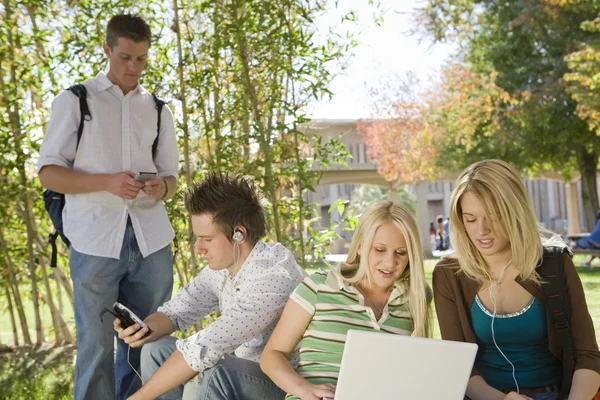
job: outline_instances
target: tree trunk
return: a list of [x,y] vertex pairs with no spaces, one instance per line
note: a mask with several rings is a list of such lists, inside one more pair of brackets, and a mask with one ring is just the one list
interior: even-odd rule
[[53,325],[55,336],[55,343],[58,345],[62,344],[63,340],[61,330],[59,326],[57,311],[53,300],[50,286],[46,270],[43,265],[40,269],[42,273],[43,282],[46,292],[45,296],[46,302],[50,310]]
[[58,309],[60,313],[64,315],[64,306],[63,299],[62,286],[60,278],[57,275],[55,271],[53,277],[56,284],[56,288],[58,303]]
[[8,309],[10,317],[12,331],[13,333],[13,340],[14,346],[19,346],[18,334],[16,322],[14,315],[13,305],[11,297],[11,294],[9,289],[10,285],[8,278],[4,280],[6,284],[5,289],[5,294],[7,299],[8,305]]
[[[219,8],[219,3],[215,1],[212,17],[213,28],[212,49],[211,53],[212,57],[213,72],[212,77],[214,86],[212,91],[213,97],[213,117],[211,123],[216,138],[221,137],[222,121],[222,108],[220,96],[220,92],[222,88],[222,84],[219,71],[221,43],[220,26],[222,19],[218,12]],[[220,169],[220,157],[217,157],[217,168]],[[217,140],[217,147],[222,146]]]
[[55,269],[55,276],[57,277],[57,281],[60,280],[62,288],[63,287],[64,288],[72,306],[74,306],[74,299],[73,290],[71,286],[69,281],[64,273],[61,268],[57,266]]
[[31,338],[29,334],[29,330],[20,293],[18,287],[14,265],[8,252],[4,237],[4,233],[2,229],[0,229],[0,248],[2,249],[8,272],[8,277],[9,287],[12,291],[22,331],[25,345],[31,346],[32,344]]
[[[32,299],[34,307],[34,311],[36,328],[36,346],[40,346],[44,341],[39,306],[35,259],[33,249],[33,243],[34,233],[32,227],[31,205],[27,193],[29,187],[25,162],[26,156],[22,149],[21,142],[23,135],[21,130],[20,113],[17,101],[8,107],[8,111],[10,123],[15,145],[16,167],[19,173],[20,183],[24,192],[22,197],[24,214],[24,220],[27,232],[27,251],[29,272],[31,281]],[[14,53],[18,43],[13,36],[13,30],[7,29],[7,57],[11,66],[10,71],[10,78],[11,82],[10,95],[6,92],[6,86],[2,84],[3,94],[6,99],[19,99],[17,88],[20,86],[17,80],[17,76]],[[5,15],[7,20],[12,20],[12,9],[9,0],[4,0]],[[0,84],[4,82],[0,79]]]
[[579,152],[578,163],[581,176],[582,201],[584,210],[584,214],[586,226],[586,230],[590,232],[594,229],[596,222],[596,215],[600,209],[599,205],[597,179],[597,169],[598,159],[600,155],[598,152],[590,152],[583,150]]
[[[58,345],[69,343],[70,344],[74,342],[71,332],[65,320],[62,310],[57,309],[53,300],[51,293],[50,283],[46,272],[47,260],[43,257],[39,256],[42,275],[47,295],[43,295],[50,309],[55,333],[55,343]],[[58,286],[61,280],[60,275],[63,272],[57,266],[54,270],[55,278]]]
[[[189,144],[189,136],[186,91],[186,82],[184,78],[183,65],[183,55],[179,19],[179,12],[177,0],[173,0],[174,12],[174,29],[177,39],[178,65],[178,72],[180,91],[179,95],[182,106],[183,125],[182,128],[184,133],[183,144],[185,165],[184,166],[185,181],[187,188],[191,187],[191,170]],[[191,215],[188,215],[188,234],[187,239],[190,249],[190,262],[193,276],[197,275],[198,269],[193,238],[194,236],[191,220]]]
[[[59,309],[62,315],[63,312],[62,295],[62,289],[64,288],[72,306],[74,305],[73,291],[70,282],[58,264],[54,269],[54,278],[56,282],[57,286],[57,291],[59,294]],[[39,248],[48,248],[48,243],[44,241],[42,236],[39,233],[35,220],[33,220],[34,230],[37,234],[35,241]],[[41,263],[42,267],[48,265],[43,257]]]
[[265,161],[265,188],[271,202],[273,215],[273,223],[277,242],[282,242],[282,236],[278,206],[277,190],[272,168],[272,159],[270,149],[270,135],[265,126],[258,99],[256,92],[251,80],[250,73],[249,58],[247,48],[247,41],[243,30],[237,29],[237,42],[240,60],[242,65],[242,82],[249,96],[254,121],[257,127],[260,148],[264,155]]

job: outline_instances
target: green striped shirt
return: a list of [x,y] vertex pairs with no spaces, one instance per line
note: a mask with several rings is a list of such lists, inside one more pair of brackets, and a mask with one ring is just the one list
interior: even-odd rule
[[[393,334],[410,335],[414,328],[408,307],[408,293],[402,293],[395,286],[378,322],[372,309],[364,305],[364,296],[353,287],[344,282],[338,268],[329,272],[319,272],[304,279],[290,297],[308,311],[313,316],[300,342],[299,362],[296,371],[310,382],[316,384],[331,383],[336,384],[338,377],[347,332],[352,329],[371,331],[379,331]],[[286,399],[299,399],[294,396],[287,396]]]

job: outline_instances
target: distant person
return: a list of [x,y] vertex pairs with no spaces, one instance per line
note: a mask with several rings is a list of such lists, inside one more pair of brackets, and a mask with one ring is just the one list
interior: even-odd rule
[[570,257],[563,256],[564,279],[569,307],[569,332],[572,336],[574,371],[571,382],[563,382],[562,348],[559,331],[554,322],[554,315],[540,286],[540,277],[535,268],[540,264],[546,245],[564,249],[564,243],[548,232],[539,230],[532,203],[516,170],[502,160],[485,160],[471,165],[458,176],[450,201],[451,234],[455,257],[440,260],[433,271],[434,298],[442,339],[478,343],[479,349],[466,393],[471,400],[505,399],[555,400],[559,395],[561,386],[571,384],[568,399],[592,399],[600,386],[600,356],[593,324],[586,302],[582,284]]
[[[122,341],[118,342],[115,362],[114,332],[107,320],[103,324],[98,317],[100,311],[118,301],[143,318],[171,297],[173,282],[173,263],[170,245],[175,235],[163,203],[176,193],[179,161],[173,115],[166,105],[159,114],[154,96],[138,83],[147,62],[152,38],[149,25],[140,17],[131,15],[115,15],[108,23],[103,51],[108,60],[108,73],[99,72],[95,78],[83,82],[92,119],[85,122],[81,138],[78,142],[78,128],[82,118],[79,98],[68,90],[60,93],[52,103],[52,110],[37,166],[39,177],[43,187],[65,195],[65,205],[62,215],[64,232],[71,243],[69,261],[74,290],[74,308],[78,349],[75,368],[74,399],[124,399],[139,388],[141,383],[128,363],[138,370],[140,359],[140,349],[129,349]],[[155,173],[155,178],[143,183],[133,178],[139,172]]]
[[[590,249],[595,250],[600,250],[600,209],[596,216],[596,223],[595,227],[591,233],[586,237],[577,240],[572,246],[572,248]],[[597,256],[592,255],[588,262],[583,265],[585,267],[591,267],[592,262]]]
[[586,237],[580,239],[576,241],[573,247],[577,248],[592,249],[600,249],[600,209],[596,216],[596,224],[594,228],[590,234]]
[[[279,243],[267,244],[260,240],[266,233],[264,202],[252,179],[240,175],[211,173],[203,180],[193,185],[185,195],[185,208],[191,215],[193,230],[196,237],[195,251],[206,259],[208,266],[174,298],[159,307],[157,312],[147,317],[144,321],[153,332],[146,338],[147,328],[131,327],[124,330],[120,328],[119,320],[115,318],[114,327],[123,341],[135,348],[142,346],[142,377],[145,385],[129,399],[182,399],[223,399],[228,392],[233,399],[260,400],[279,400],[280,391],[261,370],[258,363],[265,345],[273,330],[290,295],[307,274],[296,262],[292,253]],[[176,330],[184,331],[188,327],[200,321],[216,309],[220,309],[220,316],[208,326],[192,336],[179,340],[169,335]],[[246,382],[261,382],[253,391]]]
[[436,234],[437,250],[443,251],[446,250],[445,239],[444,227],[443,226],[444,218],[442,215],[438,215],[436,219],[437,224],[436,227]]
[[449,217],[445,219],[443,224],[444,238],[446,250],[447,250],[451,249],[450,238],[449,230],[450,228],[450,219]]
[[429,232],[430,234],[430,242],[432,251],[437,250],[437,238],[436,229],[434,225],[434,222],[430,222]]
[[[415,219],[403,205],[389,201],[382,201],[371,206],[362,214],[351,242],[347,261],[328,272],[319,272],[304,279],[291,296],[261,358],[261,368],[282,390],[281,400],[287,392],[287,399],[317,399],[334,397],[347,332],[351,329],[428,337],[430,333],[430,290],[425,280],[423,266],[423,254]],[[290,366],[288,359],[299,343],[300,347],[299,366],[295,369]],[[365,382],[367,386],[378,382]]]

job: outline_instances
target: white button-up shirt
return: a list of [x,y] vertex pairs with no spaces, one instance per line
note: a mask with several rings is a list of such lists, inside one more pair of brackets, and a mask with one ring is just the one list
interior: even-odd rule
[[289,296],[306,275],[305,271],[297,264],[291,252],[279,243],[270,245],[258,241],[239,271],[232,280],[226,270],[216,271],[206,268],[174,298],[160,307],[157,311],[166,314],[175,328],[182,331],[203,318],[216,309],[220,309],[221,316],[207,327],[189,338],[181,339],[176,342],[177,349],[181,351],[187,364],[195,371],[200,372],[215,365],[221,357],[234,351],[236,356],[258,362],[265,345],[276,325]]
[[[161,113],[161,126],[156,155],[152,157],[152,145],[157,135],[157,111],[151,94],[140,85],[126,95],[101,72],[95,78],[84,83],[87,90],[87,101],[92,119],[86,123],[77,149],[77,133],[80,120],[79,99],[69,91],[62,91],[52,103],[52,113],[41,149],[37,167],[38,173],[45,165],[58,165],[81,173],[94,174],[111,174],[124,171],[141,172],[157,172],[159,176],[170,176],[177,177],[179,157],[172,113],[166,104]],[[82,253],[97,256],[119,258],[128,216],[130,216],[141,254],[145,257],[169,244],[174,239],[174,233],[162,201],[149,197],[142,190],[134,200],[120,198],[107,191],[67,195],[63,216],[64,232],[76,250]]]

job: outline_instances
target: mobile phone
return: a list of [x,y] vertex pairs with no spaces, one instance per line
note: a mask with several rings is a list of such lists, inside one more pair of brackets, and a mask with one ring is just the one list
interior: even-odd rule
[[[138,324],[141,329],[147,326],[143,320],[125,306],[118,302],[115,302],[112,307],[112,310],[105,307],[99,316],[102,322],[102,316],[107,312],[113,315],[115,318],[119,318],[121,324],[121,328],[125,329],[133,325]],[[148,332],[143,336],[145,337],[152,333],[152,331],[148,326]]]
[[155,172],[138,172],[134,177],[134,179],[140,182],[146,182],[154,179],[157,175],[157,173]]

